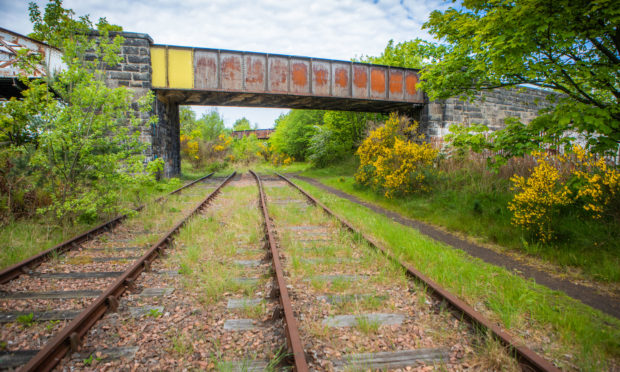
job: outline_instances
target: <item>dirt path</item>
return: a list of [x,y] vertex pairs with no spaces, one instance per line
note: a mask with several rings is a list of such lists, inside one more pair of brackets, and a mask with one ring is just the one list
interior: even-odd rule
[[363,201],[352,195],[326,185],[312,178],[291,174],[292,176],[310,183],[315,186],[347,200],[366,207],[377,213],[382,214],[400,224],[417,229],[423,234],[435,240],[464,251],[471,255],[491,264],[503,267],[525,278],[532,278],[539,284],[546,286],[553,290],[561,291],[573,298],[613,316],[620,319],[620,301],[616,298],[602,294],[596,293],[593,289],[586,286],[576,284],[570,281],[554,277],[545,272],[524,264],[509,256],[501,254],[483,246],[478,245],[419,221],[407,218],[397,213],[368,202]]

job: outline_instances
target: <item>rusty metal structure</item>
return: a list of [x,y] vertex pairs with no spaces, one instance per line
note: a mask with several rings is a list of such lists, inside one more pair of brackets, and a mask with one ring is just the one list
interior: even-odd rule
[[520,343],[498,326],[494,324],[484,316],[466,303],[412,266],[402,261],[381,244],[357,229],[349,222],[332,211],[328,207],[285,176],[276,174],[282,179],[306,197],[310,203],[319,207],[328,215],[335,218],[345,229],[361,237],[372,247],[383,254],[404,269],[408,276],[422,283],[439,299],[448,303],[456,313],[457,318],[463,318],[476,325],[488,330],[490,335],[495,338],[514,353],[523,371],[560,372],[558,368],[532,350]]
[[278,295],[286,326],[285,330],[287,337],[288,346],[293,358],[293,364],[296,372],[306,372],[309,370],[305,355],[304,350],[292,305],[286,284],[284,273],[279,251],[278,251],[271,219],[268,211],[266,198],[261,179],[257,174],[250,170],[250,172],[255,179],[259,190],[259,198],[260,208],[263,215],[264,225],[269,251],[268,255],[271,259],[277,286]]
[[243,130],[237,130],[232,132],[231,134],[233,138],[242,139],[240,138],[247,137],[253,135],[254,135],[260,140],[267,140],[275,130],[276,129],[270,128],[268,129]]
[[[6,99],[13,96],[17,96],[20,89],[18,77],[25,74],[29,78],[38,78],[49,75],[53,75],[64,68],[65,66],[62,60],[62,52],[58,49],[15,32],[0,27],[0,96]],[[25,71],[18,66],[17,61],[17,54],[22,50],[26,50],[26,55],[39,55],[42,59],[43,63],[36,66],[30,71]]]
[[208,105],[274,107],[382,112],[395,111],[409,111],[424,104],[424,94],[415,87],[419,78],[417,70],[411,69],[316,58],[238,51],[158,45],[151,46],[152,88],[157,91],[160,98],[190,105]]

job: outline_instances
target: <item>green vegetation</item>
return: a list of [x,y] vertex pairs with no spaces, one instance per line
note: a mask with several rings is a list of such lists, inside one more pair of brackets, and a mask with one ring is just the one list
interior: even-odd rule
[[153,309],[149,309],[149,311],[144,315],[147,317],[158,318],[163,315],[163,312],[158,309],[154,308]]
[[[184,248],[173,256],[173,261],[181,267],[184,278],[184,285],[193,292],[197,293],[201,302],[207,305],[217,302],[227,293],[233,292],[252,297],[257,287],[257,283],[250,281],[239,281],[238,278],[253,278],[248,269],[230,263],[235,259],[261,259],[261,252],[258,248],[261,235],[259,212],[257,208],[245,208],[256,199],[256,187],[253,185],[239,188],[224,188],[215,203],[226,202],[231,204],[221,208],[209,208],[204,218],[196,218],[191,220],[179,234],[175,244]],[[248,313],[258,314],[263,307],[259,305],[255,308],[247,308]],[[202,264],[207,260],[214,262],[209,265]],[[228,258],[228,262],[222,260],[221,256]],[[205,251],[205,246],[214,247]],[[238,241],[240,236],[244,237],[242,242]],[[247,248],[247,253],[241,252]]]
[[[539,125],[549,132],[572,130],[587,138],[587,149],[592,152],[617,154],[620,137],[620,113],[619,96],[620,46],[618,39],[620,13],[612,0],[586,0],[550,2],[542,0],[525,0],[517,2],[466,1],[444,11],[433,11],[424,26],[442,45],[417,40],[416,48],[408,52],[419,55],[434,63],[426,65],[422,72],[420,87],[428,93],[431,99],[453,97],[463,94],[470,96],[482,90],[529,84],[561,93],[560,96],[551,95],[557,106],[534,121],[534,126]],[[538,132],[535,137],[542,137]]]
[[30,327],[34,322],[34,314],[32,313],[28,313],[30,314],[20,315],[17,318],[17,322],[21,324],[25,327]]
[[[620,321],[591,308],[558,292],[552,291],[500,268],[482,262],[458,250],[452,249],[423,236],[415,230],[400,225],[383,216],[348,201],[332,196],[305,182],[299,181],[302,186],[325,203],[338,214],[346,218],[362,231],[382,242],[397,256],[411,264],[453,293],[476,307],[493,320],[497,321],[518,337],[529,337],[533,340],[552,340],[538,344],[546,355],[554,355],[561,366],[568,362],[582,370],[607,370],[607,363],[620,360]],[[568,361],[562,356],[567,350],[573,350]]]
[[325,184],[409,217],[447,228],[451,231],[463,233],[480,241],[499,245],[499,249],[505,248],[514,249],[556,264],[568,271],[582,270],[586,278],[609,282],[620,282],[620,236],[616,221],[585,219],[576,213],[561,214],[555,221],[556,239],[549,243],[541,243],[511,224],[512,214],[508,207],[514,195],[509,178],[515,173],[519,174],[531,166],[525,161],[514,160],[500,169],[499,174],[487,169],[485,158],[473,156],[458,159],[449,159],[440,163],[438,175],[433,179],[432,189],[427,192],[389,198],[355,182],[353,175],[358,167],[354,159],[331,168],[306,170],[302,174],[320,179]]
[[[121,191],[131,187],[140,189],[144,183],[154,182],[153,176],[161,169],[162,161],[151,162],[145,169],[142,150],[147,145],[141,143],[136,128],[141,125],[148,125],[152,120],[142,121],[132,107],[132,102],[137,101],[143,113],[150,109],[153,96],[136,97],[126,88],[108,88],[104,82],[106,66],[113,66],[120,62],[121,36],[108,36],[121,28],[108,24],[104,17],[95,25],[85,16],[75,19],[73,12],[62,8],[61,0],[56,0],[47,4],[44,15],[35,3],[30,3],[30,16],[34,30],[32,37],[62,49],[66,69],[55,74],[50,73],[43,79],[27,79],[28,73],[44,62],[41,55],[19,53],[20,63],[26,72],[20,79],[25,88],[22,99],[13,99],[0,105],[0,141],[3,145],[0,151],[0,187],[3,191],[0,201],[0,212],[4,221],[36,213],[49,215],[70,224],[78,220],[88,223],[98,219],[102,215],[112,215],[123,208]],[[94,26],[100,35],[100,39],[91,39],[88,34]]]

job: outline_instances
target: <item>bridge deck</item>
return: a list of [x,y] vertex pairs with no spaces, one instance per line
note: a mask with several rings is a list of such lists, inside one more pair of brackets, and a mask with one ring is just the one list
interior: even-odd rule
[[424,103],[424,94],[416,89],[418,70],[351,62],[249,52],[155,45],[151,47],[152,79],[152,88],[158,90],[161,96],[189,104],[305,108],[374,111],[384,111],[409,109]]

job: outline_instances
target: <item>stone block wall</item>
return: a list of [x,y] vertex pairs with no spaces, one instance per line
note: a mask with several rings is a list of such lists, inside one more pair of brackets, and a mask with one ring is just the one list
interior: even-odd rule
[[[180,174],[180,150],[178,105],[162,102],[156,99],[154,103],[152,112],[146,113],[139,112],[137,103],[133,103],[133,108],[138,116],[143,120],[143,125],[139,128],[141,141],[149,145],[146,151],[147,160],[162,158],[164,162],[164,177],[171,177]],[[121,49],[121,62],[114,66],[106,66],[106,85],[113,88],[124,86],[132,90],[136,101],[151,91],[151,76],[152,72],[150,50],[153,41],[149,35],[140,33],[126,32],[119,33],[125,40]],[[157,123],[152,125],[147,123],[147,119],[152,115],[156,115],[158,119]]]
[[523,123],[528,123],[537,116],[539,110],[550,105],[546,98],[551,93],[543,90],[531,88],[514,88],[502,89],[476,93],[474,101],[470,102],[461,100],[457,97],[429,102],[425,106],[422,113],[421,126],[430,138],[440,138],[448,134],[450,125],[457,124],[485,124],[493,131],[504,127],[504,120],[508,117],[518,117]]

